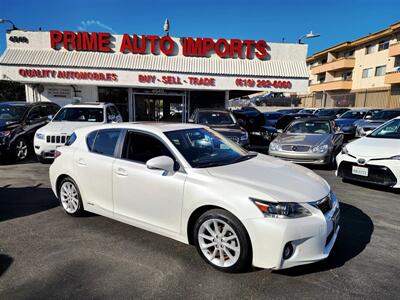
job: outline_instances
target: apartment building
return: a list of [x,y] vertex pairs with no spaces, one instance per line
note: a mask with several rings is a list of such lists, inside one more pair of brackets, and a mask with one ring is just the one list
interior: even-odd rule
[[362,107],[381,107],[385,108],[400,107],[400,21],[379,32],[369,34],[355,40],[342,43],[316,53],[307,58],[307,63],[310,73],[308,95],[303,97],[302,105],[306,107],[330,107],[339,106]]

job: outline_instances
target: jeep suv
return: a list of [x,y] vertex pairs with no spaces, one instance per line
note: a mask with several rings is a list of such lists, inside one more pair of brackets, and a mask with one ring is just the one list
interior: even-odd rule
[[63,146],[75,129],[92,125],[104,123],[122,122],[122,118],[118,110],[114,104],[95,102],[93,103],[88,103],[70,104],[65,106],[61,109],[57,113],[48,124],[36,132],[34,139],[34,149],[39,161],[43,163],[54,158],[54,152],[58,146]]

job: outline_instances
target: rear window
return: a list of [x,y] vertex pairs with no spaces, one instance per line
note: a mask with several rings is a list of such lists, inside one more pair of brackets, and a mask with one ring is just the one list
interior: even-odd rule
[[[120,135],[121,131],[120,129],[107,129],[103,130],[99,130],[96,135],[93,143],[92,143],[91,152],[92,152],[103,155],[110,156],[114,156],[115,149]],[[88,148],[89,146],[89,141],[88,142]],[[89,139],[89,135],[88,138]]]

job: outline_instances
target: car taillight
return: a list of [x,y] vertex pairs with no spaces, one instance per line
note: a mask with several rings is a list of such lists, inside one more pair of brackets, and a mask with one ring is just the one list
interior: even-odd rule
[[55,159],[61,155],[61,152],[57,150],[55,150],[54,155],[54,159]]

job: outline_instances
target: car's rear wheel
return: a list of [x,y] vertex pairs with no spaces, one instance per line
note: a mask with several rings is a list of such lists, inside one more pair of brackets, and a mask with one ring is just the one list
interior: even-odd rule
[[19,161],[23,161],[24,160],[28,157],[29,153],[29,148],[27,143],[25,139],[23,138],[19,138],[15,141],[14,146],[14,156],[15,160]]
[[240,272],[244,271],[250,267],[252,258],[251,244],[245,228],[237,218],[227,211],[220,209],[214,209],[204,213],[197,221],[194,227],[195,243],[197,250],[203,259],[217,269],[226,272]]
[[80,216],[83,212],[83,206],[80,193],[78,188],[75,182],[71,178],[67,177],[62,180],[62,181],[59,185],[59,189],[58,193],[61,206],[66,214],[73,216]]

